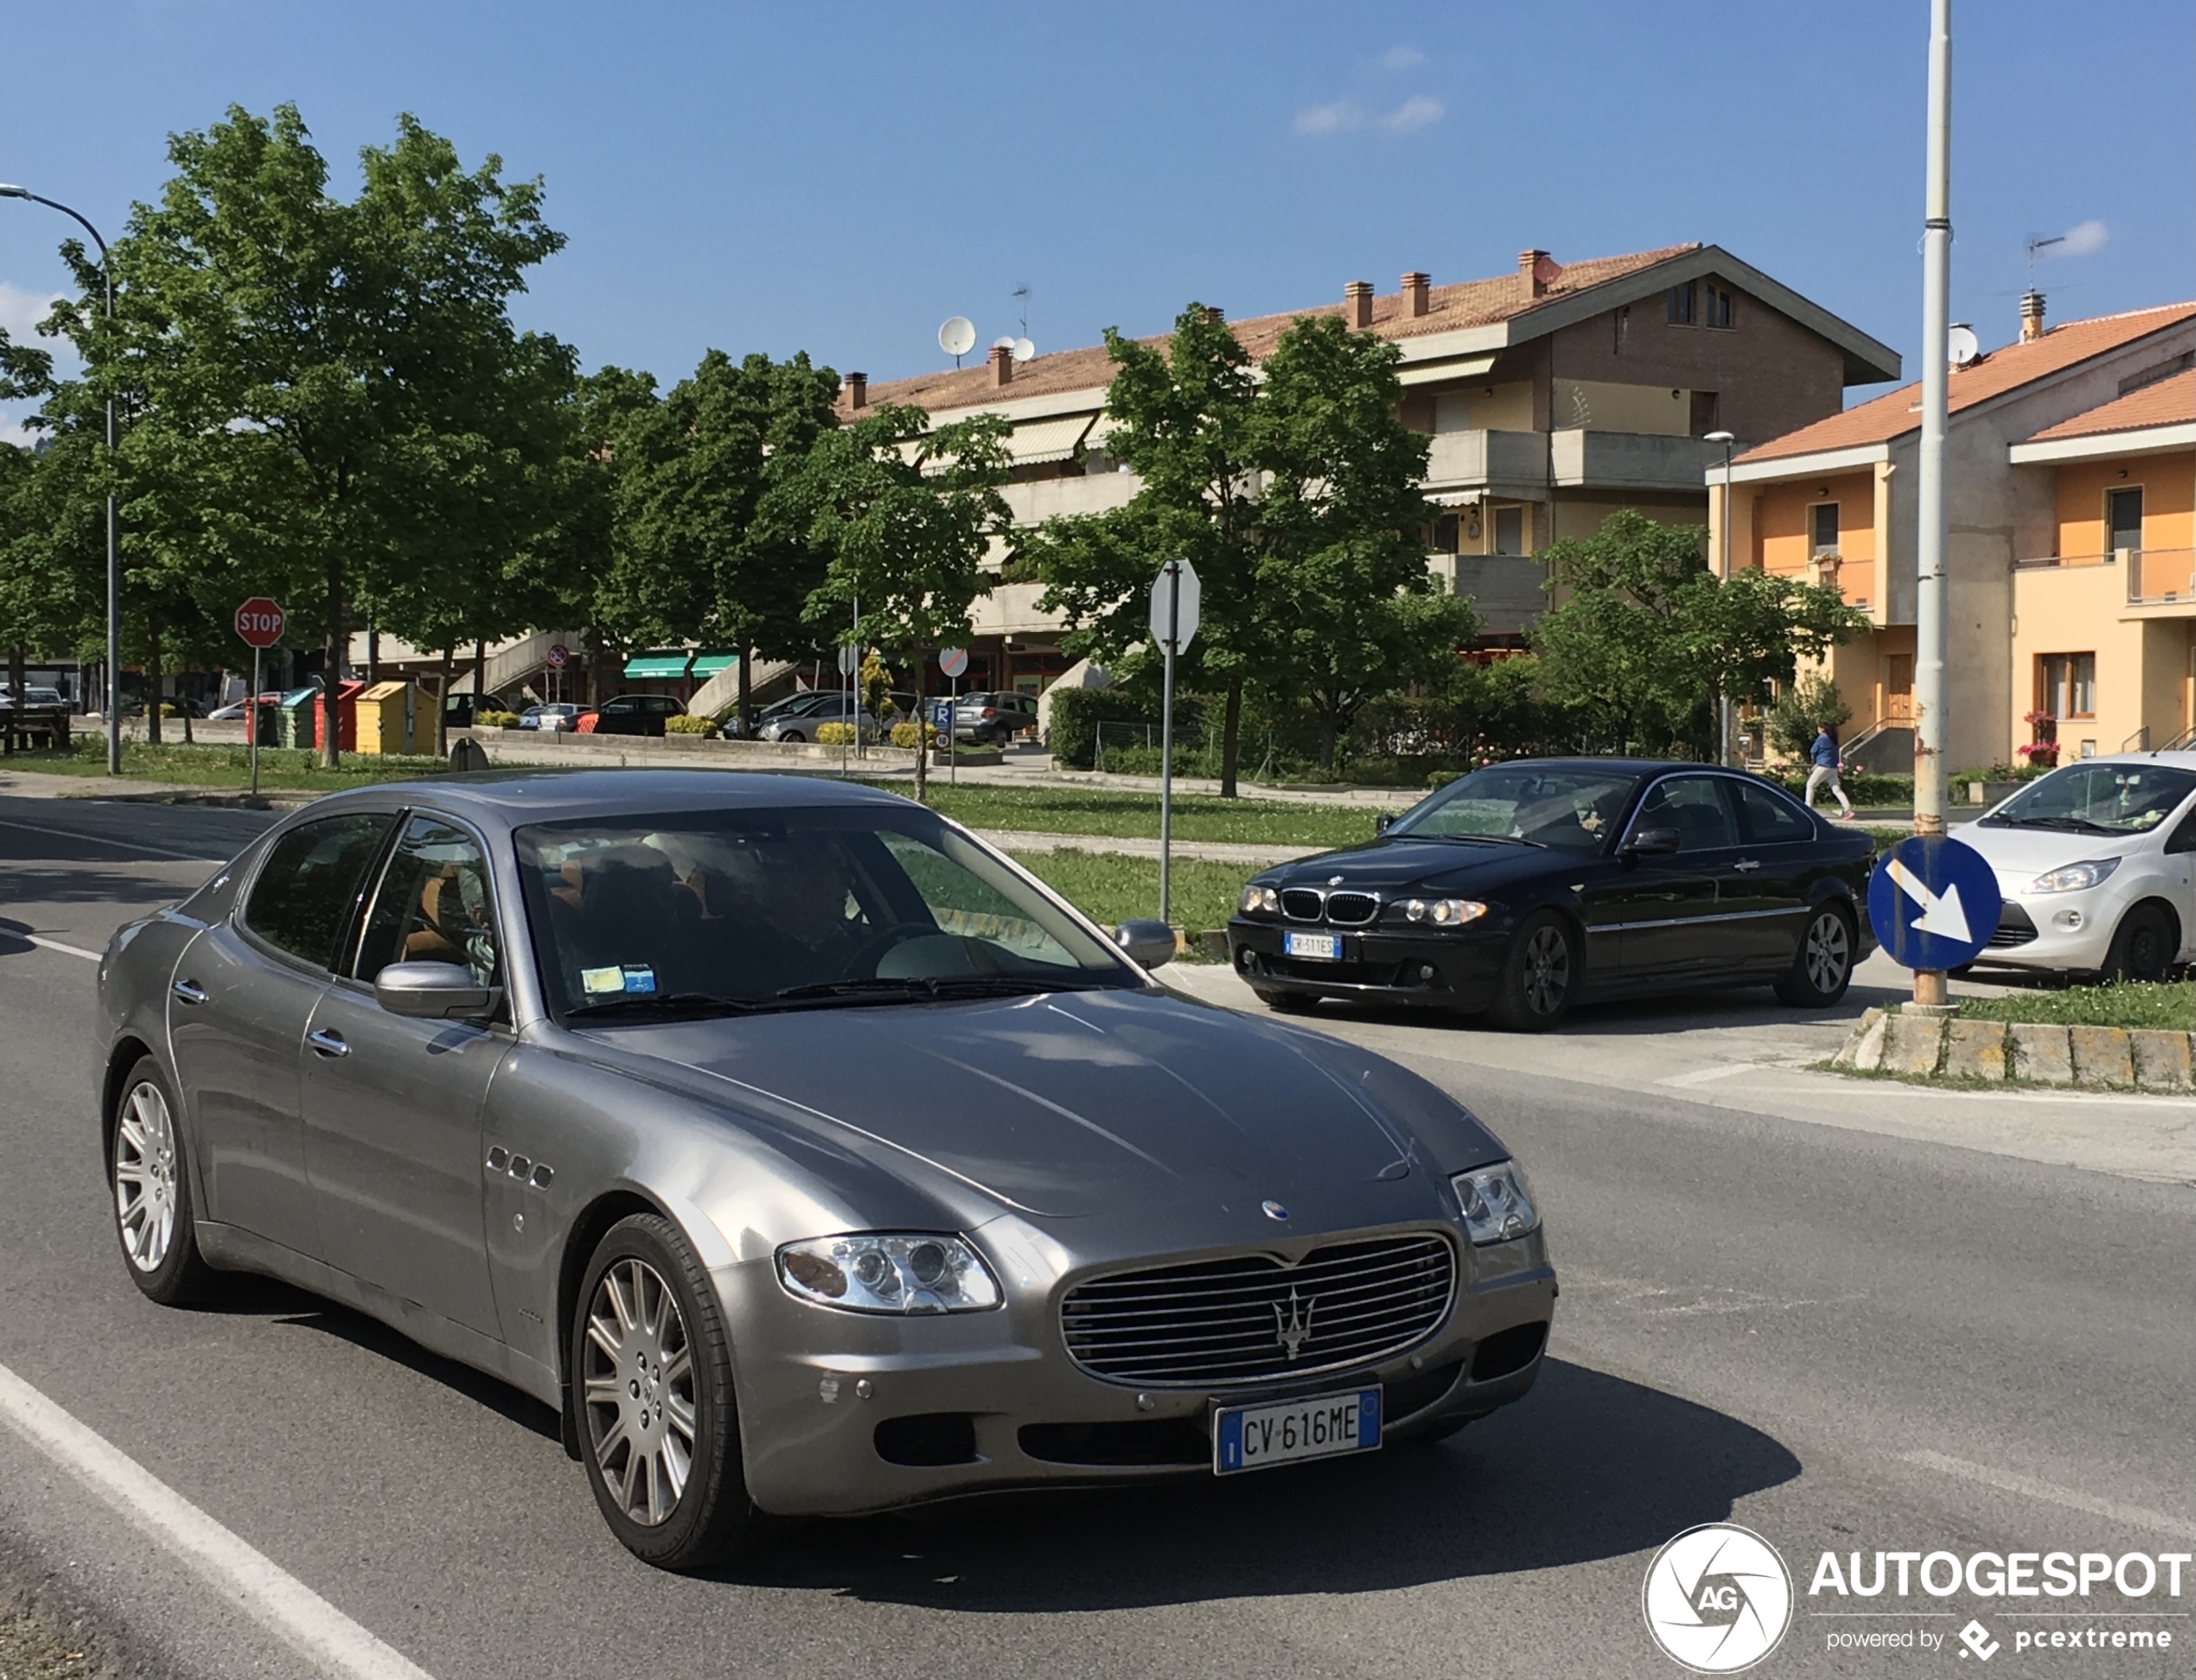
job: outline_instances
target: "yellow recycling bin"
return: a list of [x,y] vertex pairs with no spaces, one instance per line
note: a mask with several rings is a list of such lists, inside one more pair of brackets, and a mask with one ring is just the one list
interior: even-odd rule
[[407,682],[385,681],[367,687],[356,696],[356,751],[367,754],[410,754],[416,751],[418,712],[416,686]]

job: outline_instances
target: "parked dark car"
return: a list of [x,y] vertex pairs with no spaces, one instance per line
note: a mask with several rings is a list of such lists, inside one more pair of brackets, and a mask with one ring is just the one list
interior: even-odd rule
[[1005,745],[1018,737],[1034,736],[1037,725],[1036,696],[1003,691],[973,693],[961,697],[954,706],[953,731],[955,739],[988,745]]
[[1545,1030],[1581,1000],[1695,986],[1770,981],[1787,1003],[1816,1008],[1836,1003],[1872,942],[1864,908],[1874,850],[1868,834],[1833,826],[1762,778],[1701,766],[1637,760],[1519,761],[1487,767],[1447,785],[1389,824],[1369,846],[1309,858],[1260,873],[1247,885],[1228,931],[1234,966],[1269,1006],[1299,1010],[1322,998],[1354,998],[1483,1012],[1512,1030]]
[[447,727],[453,730],[472,728],[480,714],[489,712],[517,712],[523,709],[518,703],[494,693],[480,695],[469,692],[444,696],[444,706]]
[[671,696],[642,694],[616,696],[597,709],[591,732],[598,735],[665,736],[667,719],[685,714],[684,703]]

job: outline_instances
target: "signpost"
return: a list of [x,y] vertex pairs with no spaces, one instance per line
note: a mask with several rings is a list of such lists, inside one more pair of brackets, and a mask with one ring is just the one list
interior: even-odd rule
[[560,701],[562,698],[562,675],[569,659],[569,650],[565,644],[559,643],[549,646],[545,656],[545,661],[549,669],[557,674],[557,680],[553,687],[554,697]]
[[[858,734],[852,697],[854,693],[854,676],[860,665],[860,649],[856,644],[842,644],[838,650],[838,668],[842,679],[842,691],[847,697],[846,727]],[[847,774],[847,751],[846,740],[842,737],[842,778]]]
[[1171,834],[1172,719],[1177,655],[1188,647],[1200,623],[1201,587],[1197,573],[1187,558],[1165,561],[1151,593],[1151,627],[1153,639],[1164,652],[1160,846],[1159,863],[1159,918],[1171,925]]
[[1955,838],[1924,834],[1898,842],[1877,867],[1867,894],[1870,921],[1880,942],[1893,961],[1919,974],[1944,974],[1972,962],[1987,946],[1998,924],[2002,903],[1995,872],[1981,854]]
[[269,597],[253,597],[239,604],[234,616],[236,635],[253,649],[252,684],[246,708],[252,795],[257,796],[259,781],[259,756],[260,725],[261,661],[264,650],[278,643],[287,623],[282,608]]
[[[957,757],[954,747],[954,722],[957,712],[958,680],[968,668],[968,653],[964,648],[942,649],[939,655],[940,668],[951,683],[944,724],[940,732],[948,753],[949,785],[957,785]],[[918,739],[918,752],[923,750],[922,743]]]

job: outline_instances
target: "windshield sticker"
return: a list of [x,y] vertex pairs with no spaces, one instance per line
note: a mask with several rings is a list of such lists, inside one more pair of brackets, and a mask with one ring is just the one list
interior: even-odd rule
[[624,970],[617,966],[584,968],[580,972],[584,989],[590,996],[623,992],[625,988]]
[[628,964],[622,967],[622,990],[628,994],[648,994],[656,992],[656,981],[652,967],[645,964]]

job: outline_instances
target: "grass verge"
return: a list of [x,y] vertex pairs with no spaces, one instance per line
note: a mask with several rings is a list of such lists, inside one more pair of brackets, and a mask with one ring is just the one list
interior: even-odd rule
[[[1158,914],[1158,859],[1063,850],[1012,854],[1018,861],[1097,923],[1108,926],[1136,917],[1153,917]],[[1195,942],[1198,932],[1225,927],[1248,872],[1240,865],[1178,859],[1172,864],[1171,887],[1172,920],[1189,933],[1190,947],[1181,960],[1203,961]]]
[[[1157,838],[1159,831],[1158,792],[1054,787],[1022,789],[973,784],[955,788],[935,777],[929,783],[929,803],[942,813],[972,827],[1118,837]],[[1374,836],[1376,812],[1363,807],[1177,795],[1173,802],[1173,838],[1182,840],[1342,847],[1366,842]],[[905,793],[905,784],[892,784],[892,790]]]
[[1961,1018],[2057,1025],[2086,1025],[2196,1032],[2196,984],[2176,982],[2072,986],[2060,989],[1960,1000]]
[[[448,769],[444,760],[431,757],[381,757],[343,754],[342,767],[333,773],[321,770],[311,749],[260,749],[261,790],[329,792],[378,782],[436,775]],[[247,745],[124,742],[122,751],[123,777],[213,789],[244,791],[250,784],[250,751]],[[79,736],[63,753],[44,751],[16,753],[5,759],[5,767],[27,771],[104,777],[106,770],[105,742],[99,736]]]

